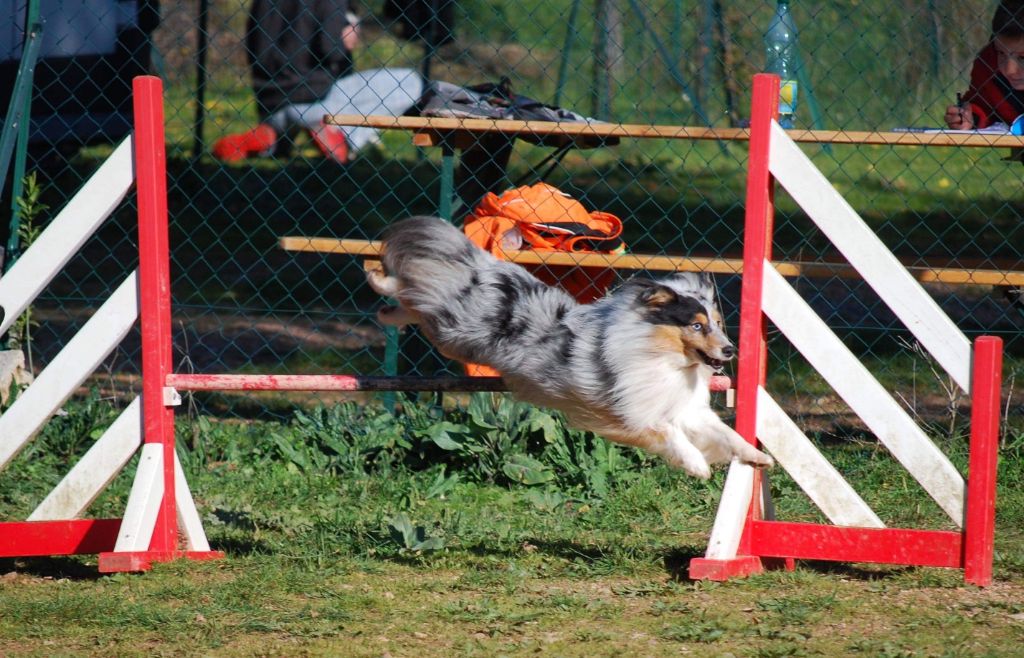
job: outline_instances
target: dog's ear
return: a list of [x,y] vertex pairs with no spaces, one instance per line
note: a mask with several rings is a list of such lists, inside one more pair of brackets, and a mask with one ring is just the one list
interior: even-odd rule
[[678,296],[671,288],[651,281],[649,285],[644,287],[639,296],[640,302],[645,306],[652,308],[660,308],[677,300]]

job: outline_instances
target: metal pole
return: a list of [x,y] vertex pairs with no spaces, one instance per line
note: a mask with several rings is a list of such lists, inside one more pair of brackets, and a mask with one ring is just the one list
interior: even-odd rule
[[39,17],[39,0],[29,0],[26,13],[25,34],[25,44],[16,80],[16,87],[12,96],[0,144],[0,193],[6,179],[12,150],[15,146],[9,227],[5,254],[2,259],[4,268],[8,270],[18,256],[20,219],[17,202],[22,193],[22,183],[25,173],[31,116],[32,80],[42,39],[43,25]]
[[198,159],[204,151],[204,142],[203,137],[205,118],[205,94],[207,83],[207,75],[206,66],[208,50],[208,34],[209,0],[200,0],[197,31],[196,98],[196,105],[193,128],[193,139],[192,156],[193,160]]
[[576,24],[578,17],[579,8],[582,0],[573,0],[570,10],[557,78],[554,102],[555,106],[560,106],[562,95],[568,74],[568,69],[572,45],[577,36]]

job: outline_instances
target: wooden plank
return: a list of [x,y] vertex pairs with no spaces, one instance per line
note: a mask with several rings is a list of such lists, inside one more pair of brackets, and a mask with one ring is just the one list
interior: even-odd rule
[[759,555],[777,557],[816,560],[840,560],[844,562],[862,562],[955,568],[962,566],[962,534],[958,532],[930,530],[884,528],[849,528],[803,523],[755,520],[751,524],[750,533]]
[[786,132],[773,123],[770,161],[773,175],[885,303],[965,392],[970,393],[971,346],[967,338],[867,225],[803,152],[787,137]]
[[184,536],[188,551],[209,552],[210,548],[204,529],[177,453],[174,451],[175,494],[178,526]]
[[730,463],[705,556],[709,560],[728,560],[736,557],[753,493],[754,468],[735,460]]
[[[306,375],[171,374],[166,377],[167,385],[181,390],[236,391],[275,390],[304,391],[455,391],[476,392],[507,391],[508,388],[500,377],[446,376],[431,377],[399,376]],[[714,392],[725,392],[731,388],[731,378],[723,375],[712,375],[708,389]]]
[[778,328],[845,401],[893,455],[958,526],[963,525],[965,484],[960,474],[950,461],[921,430],[902,408],[790,285],[771,268],[765,270],[764,295],[764,312]]
[[87,519],[79,520],[5,522],[0,524],[0,558],[92,554],[111,549],[114,545],[116,536],[121,524],[121,519]]
[[[437,132],[495,133],[603,137],[624,137],[644,139],[668,139],[749,141],[749,130],[741,128],[717,128],[646,124],[551,122],[485,119],[420,117],[399,117],[376,115],[339,114],[325,116],[325,122],[337,125],[362,126],[424,133]],[[873,131],[791,130],[787,132],[793,141],[804,143],[866,145],[914,146],[1000,147],[1019,148],[1024,147],[1024,136],[963,133],[917,133]]]
[[[612,255],[588,253],[546,252],[524,250],[507,252],[511,261],[523,264],[542,264],[562,266],[606,267],[614,269],[662,271],[705,271],[718,274],[742,274],[742,258],[690,257],[659,255],[629,254]],[[923,283],[965,284],[1024,287],[1024,271],[996,269],[906,266],[906,270],[917,280]],[[284,250],[289,251],[350,255],[375,258],[380,256],[381,245],[379,241],[292,236],[280,237],[279,244]],[[773,261],[772,265],[783,276],[862,278],[851,265],[844,263],[784,261]]]
[[132,160],[132,141],[130,137],[122,142],[13,265],[0,279],[0,308],[4,309],[0,322],[0,335],[4,334],[11,325],[120,203],[132,186],[134,175]]
[[164,493],[163,460],[163,445],[159,443],[145,443],[142,447],[140,458],[114,549],[114,552],[134,552],[147,550],[150,545]]
[[140,397],[135,397],[114,422],[89,449],[61,481],[46,497],[28,518],[29,521],[71,519],[80,517],[98,496],[121,471],[142,444]]
[[759,387],[757,401],[757,436],[761,443],[833,524],[852,527],[885,527],[883,523],[868,505],[854,490],[837,470],[823,456],[763,387]]
[[138,293],[137,276],[133,271],[63,348],[36,379],[0,417],[0,471],[44,424],[52,414],[117,346],[134,324],[138,314]]

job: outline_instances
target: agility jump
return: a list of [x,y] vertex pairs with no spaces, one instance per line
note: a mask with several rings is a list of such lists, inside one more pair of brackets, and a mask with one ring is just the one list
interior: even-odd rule
[[[739,348],[737,430],[753,444],[759,439],[836,525],[797,524],[763,520],[759,476],[748,467],[732,464],[706,556],[691,562],[691,577],[720,579],[761,571],[764,557],[874,562],[963,568],[967,582],[983,585],[991,582],[996,457],[999,423],[1001,339],[980,337],[973,347],[774,122],[778,98],[778,78],[755,75]],[[500,380],[489,378],[378,378],[337,375],[185,375],[171,372],[171,309],[162,85],[158,78],[146,76],[134,80],[136,129],[0,281],[0,306],[6,311],[0,333],[6,330],[129,192],[134,182],[138,195],[140,265],[0,419],[0,471],[139,320],[142,333],[143,391],[26,521],[0,523],[0,557],[99,554],[99,571],[140,571],[161,560],[221,558],[222,552],[211,551],[174,449],[174,411],[184,390],[503,390]],[[771,266],[772,185],[777,178],[963,389],[972,395],[971,459],[965,498],[963,478],[906,415],[869,375],[836,377],[837,370],[859,366],[781,277]],[[764,390],[767,354],[763,317],[771,319],[832,384],[963,531],[887,529],[867,507],[834,471]],[[123,519],[81,519],[89,505],[141,447],[141,459]]]
[[[991,583],[1002,354],[1001,338],[977,337],[974,347],[774,120],[777,115],[779,82],[775,75],[755,75],[748,172],[737,386],[736,430],[751,442],[760,441],[835,526],[765,520],[761,495],[761,475],[745,465],[731,464],[705,558],[692,559],[689,572],[692,578],[723,579],[762,571],[762,558],[809,559],[962,568],[967,582],[983,586]],[[972,401],[970,460],[967,483],[946,457],[770,264],[775,180],[779,182]],[[767,355],[765,317],[772,322],[811,363],[961,530],[947,531],[887,528],[765,390]]]

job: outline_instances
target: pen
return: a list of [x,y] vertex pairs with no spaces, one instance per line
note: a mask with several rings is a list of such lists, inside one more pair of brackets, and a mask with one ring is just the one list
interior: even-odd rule
[[964,120],[964,110],[965,108],[962,97],[962,94],[958,92],[956,95],[956,104],[960,111],[960,119],[962,123]]

